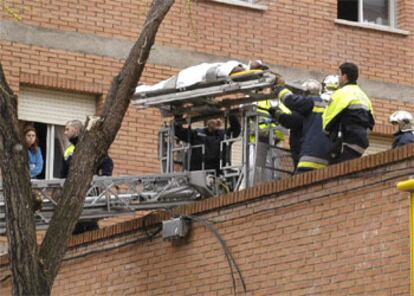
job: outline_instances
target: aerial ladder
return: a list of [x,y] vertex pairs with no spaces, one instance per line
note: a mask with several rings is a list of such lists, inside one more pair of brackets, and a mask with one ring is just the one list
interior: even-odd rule
[[[170,208],[195,202],[201,199],[251,187],[258,182],[255,176],[255,170],[263,160],[262,145],[259,141],[259,118],[264,114],[258,112],[255,102],[262,100],[276,99],[271,91],[277,75],[269,71],[233,77],[227,77],[211,83],[201,83],[184,89],[166,89],[137,93],[132,96],[132,104],[139,108],[159,108],[164,123],[159,131],[158,156],[160,163],[160,174],[139,176],[94,177],[86,196],[80,221],[87,221],[134,213],[136,211]],[[189,160],[192,149],[198,148],[204,150],[203,145],[196,147],[186,143],[178,143],[174,133],[174,121],[183,120],[189,125],[216,117],[228,118],[229,112],[237,112],[242,126],[242,134],[236,138],[226,137],[221,144],[221,152],[230,154],[226,162],[220,161],[221,174],[217,176],[214,170],[189,171]],[[54,179],[52,180],[32,180],[32,192],[42,198],[42,207],[34,213],[37,229],[46,229],[51,218],[64,184],[65,179]],[[274,179],[278,179],[291,175],[293,171],[293,163],[287,149],[270,145],[270,149],[278,149],[277,166],[271,168],[274,172]],[[5,206],[2,187],[0,183],[0,234],[6,233]],[[239,157],[232,156],[230,150],[223,147],[239,146]],[[293,84],[287,86],[296,92],[302,91],[300,86]],[[273,143],[273,131],[269,131],[269,140]],[[185,113],[187,118],[176,118]],[[255,155],[252,159],[252,150]]]

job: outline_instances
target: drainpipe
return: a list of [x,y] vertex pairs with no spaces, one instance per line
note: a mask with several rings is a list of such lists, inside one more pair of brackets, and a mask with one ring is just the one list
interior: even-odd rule
[[400,191],[410,192],[410,248],[411,252],[410,257],[410,268],[411,296],[414,296],[414,179],[410,179],[410,180],[399,182],[397,185],[397,189],[402,190]]

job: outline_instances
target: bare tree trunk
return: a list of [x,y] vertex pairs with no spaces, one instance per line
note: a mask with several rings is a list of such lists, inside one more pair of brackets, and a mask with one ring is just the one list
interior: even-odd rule
[[0,156],[3,184],[3,190],[6,206],[6,211],[7,231],[9,247],[9,254],[12,264],[12,273],[13,291],[14,295],[30,295],[35,291],[39,291],[38,295],[47,293],[50,289],[49,284],[45,279],[43,268],[39,265],[35,226],[33,216],[30,179],[27,156],[27,151],[22,142],[18,126],[16,102],[17,98],[7,84],[1,64],[0,65],[0,133],[1,137],[0,150]]
[[37,245],[32,208],[30,179],[27,162],[27,151],[23,148],[19,134],[16,105],[16,98],[6,82],[0,65],[0,135],[2,139],[0,143],[0,156],[3,179],[4,193],[7,207],[7,228],[13,277],[13,295],[50,295],[52,286],[67,248],[67,243],[78,220],[81,213],[86,193],[90,185],[95,169],[115,138],[129,105],[131,96],[142,73],[157,32],[162,21],[173,4],[175,0],[153,0],[139,38],[133,47],[121,71],[113,80],[105,102],[104,110],[100,120],[90,131],[86,131],[81,137],[74,154],[62,194],[42,244],[39,251]]

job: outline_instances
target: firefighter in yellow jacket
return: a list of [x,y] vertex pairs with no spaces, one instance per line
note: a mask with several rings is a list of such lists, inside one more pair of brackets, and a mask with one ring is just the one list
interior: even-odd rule
[[[286,130],[274,121],[269,111],[277,107],[281,113],[291,114],[290,110],[276,100],[267,99],[269,100],[262,100],[255,103],[258,116],[258,139],[255,139],[255,135],[250,135],[250,143],[257,141],[257,145],[249,145],[249,166],[247,175],[249,186],[261,182],[270,181],[280,177],[278,171],[281,150],[276,148],[277,144],[284,140],[283,130]],[[249,63],[247,70],[231,74],[232,78],[249,74],[259,73],[270,69],[259,60],[256,60]]]
[[344,161],[356,158],[361,157],[369,145],[368,135],[370,130],[372,130],[375,124],[371,102],[367,96],[357,84],[358,74],[358,68],[355,64],[349,63],[343,63],[339,68],[340,73],[339,76],[340,89],[333,93],[331,102],[325,110],[322,117],[323,121],[323,129],[330,137],[334,144],[331,155],[335,164]]

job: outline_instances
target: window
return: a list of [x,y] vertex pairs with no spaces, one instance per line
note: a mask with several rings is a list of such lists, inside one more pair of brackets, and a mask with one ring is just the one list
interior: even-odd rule
[[63,152],[69,143],[64,136],[64,126],[67,121],[77,119],[84,122],[88,115],[95,115],[96,111],[96,96],[90,95],[52,90],[22,86],[20,92],[18,103],[18,117],[23,126],[30,125],[35,127],[38,135],[39,145],[42,151],[45,165],[42,174],[38,177],[47,179],[60,178],[61,176],[63,161]]
[[392,28],[396,28],[396,16],[395,18],[396,11],[395,6],[396,0],[338,0],[338,19],[342,19],[352,21],[363,23],[375,24],[377,25],[388,26]]
[[64,126],[62,125],[46,124],[41,122],[25,121],[20,121],[23,131],[25,126],[33,126],[36,130],[38,141],[39,146],[41,149],[44,161],[44,166],[43,170],[37,178],[40,179],[48,179],[61,178],[63,170],[63,153],[65,149],[69,144],[64,134]]

